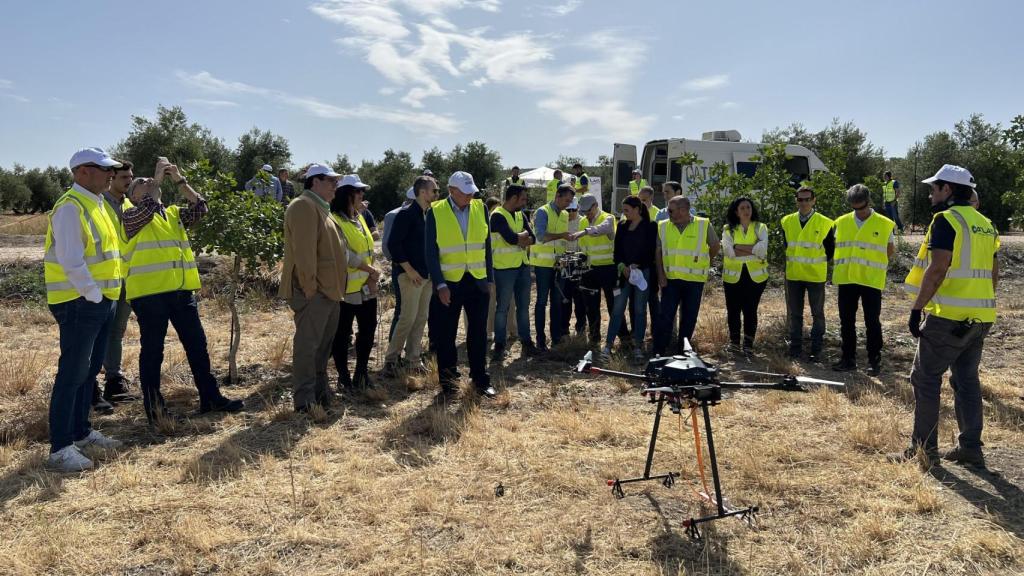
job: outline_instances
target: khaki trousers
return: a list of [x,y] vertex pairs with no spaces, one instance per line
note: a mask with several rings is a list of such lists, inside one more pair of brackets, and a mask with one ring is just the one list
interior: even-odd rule
[[385,357],[386,362],[397,362],[404,347],[406,360],[414,362],[418,361],[422,351],[421,342],[428,315],[430,299],[432,294],[432,285],[431,281],[425,281],[419,286],[415,286],[407,273],[401,273],[398,278],[398,282],[402,304],[396,326],[388,346]]
[[293,342],[293,356],[292,379],[294,407],[300,408],[321,402],[328,394],[327,368],[340,315],[339,303],[319,293],[308,299],[300,293],[292,296],[289,303],[294,313],[295,331]]

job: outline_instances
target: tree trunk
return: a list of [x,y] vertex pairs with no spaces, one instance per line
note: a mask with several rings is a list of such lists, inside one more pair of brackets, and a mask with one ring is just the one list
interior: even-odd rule
[[240,321],[237,308],[237,293],[240,282],[240,276],[241,256],[236,255],[234,261],[231,277],[229,299],[229,307],[231,314],[231,321],[229,355],[229,382],[233,385],[238,383],[237,362],[237,354],[240,342]]

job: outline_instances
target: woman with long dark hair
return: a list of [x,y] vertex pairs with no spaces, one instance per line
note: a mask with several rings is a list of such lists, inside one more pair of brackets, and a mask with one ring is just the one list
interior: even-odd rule
[[757,311],[768,277],[767,257],[768,234],[766,225],[759,221],[758,210],[752,199],[742,195],[731,202],[726,212],[726,224],[723,231],[722,241],[724,257],[722,274],[727,310],[727,318],[731,347],[739,350],[741,319],[742,314],[743,339],[741,348],[748,353],[753,347],[757,326]]
[[648,209],[636,195],[624,198],[622,210],[624,218],[618,227],[615,235],[613,259],[618,271],[618,290],[615,296],[611,318],[605,344],[601,351],[601,356],[604,361],[610,360],[611,347],[624,320],[625,310],[631,294],[634,296],[633,301],[635,323],[632,332],[634,343],[634,360],[641,361],[645,358],[644,349],[644,341],[646,328],[646,310],[652,271],[655,261],[657,230],[655,223],[651,221]]
[[[339,374],[339,393],[348,388],[366,389],[373,386],[368,374],[368,361],[373,348],[377,321],[377,285],[380,272],[374,266],[373,256],[374,238],[362,214],[364,193],[369,186],[361,182],[357,173],[343,176],[331,205],[332,217],[344,235],[348,249],[347,280],[344,298],[340,304],[341,308],[339,323],[333,344],[332,354]],[[356,350],[356,363],[354,376],[350,377],[348,366],[348,353],[354,320],[359,325],[355,344]]]

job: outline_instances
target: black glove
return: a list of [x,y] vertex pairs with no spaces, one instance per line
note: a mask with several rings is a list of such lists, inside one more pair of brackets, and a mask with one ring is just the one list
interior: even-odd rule
[[908,327],[911,334],[916,338],[921,338],[921,321],[922,311],[919,309],[912,309],[910,315],[908,322]]

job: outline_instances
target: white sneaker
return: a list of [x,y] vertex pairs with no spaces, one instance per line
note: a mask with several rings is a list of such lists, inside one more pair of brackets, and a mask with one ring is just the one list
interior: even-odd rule
[[94,446],[105,449],[115,449],[120,447],[123,445],[121,441],[107,437],[97,430],[93,429],[88,436],[81,440],[75,441],[74,445],[79,448],[83,448],[86,446]]
[[93,469],[94,465],[92,461],[81,453],[74,445],[68,445],[60,450],[50,454],[45,465],[55,470],[62,472],[78,472],[89,469]]

